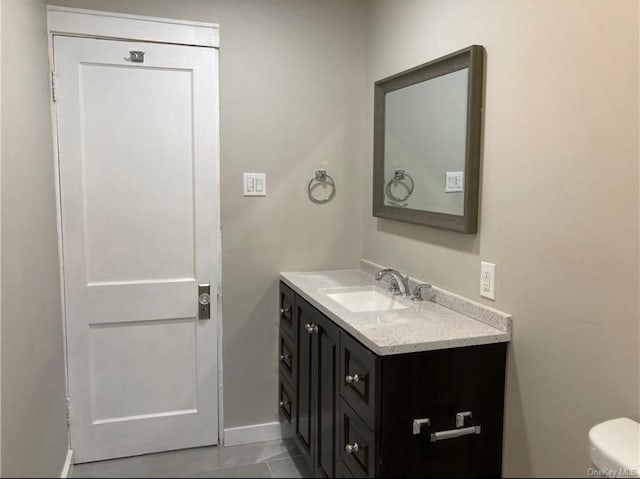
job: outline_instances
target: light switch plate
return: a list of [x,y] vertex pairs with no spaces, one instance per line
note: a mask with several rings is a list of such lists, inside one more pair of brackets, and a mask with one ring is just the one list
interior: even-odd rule
[[484,262],[484,260],[481,265],[480,292],[481,296],[495,301],[495,283],[496,265],[492,263]]
[[445,189],[445,193],[454,192],[462,192],[464,188],[464,172],[446,172]]
[[243,196],[266,196],[266,173],[243,173]]

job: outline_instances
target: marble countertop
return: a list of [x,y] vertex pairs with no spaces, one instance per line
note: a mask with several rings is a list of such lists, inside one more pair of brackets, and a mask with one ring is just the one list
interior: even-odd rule
[[376,281],[371,274],[356,269],[309,272],[282,272],[279,277],[283,282],[345,330],[378,355],[388,355],[511,341],[511,316],[441,289],[434,286],[430,301],[412,301],[407,297],[394,296],[395,300],[405,305],[406,309],[366,312],[352,312],[328,296],[333,293],[353,291],[363,287],[373,287],[383,294],[392,296],[383,283]]

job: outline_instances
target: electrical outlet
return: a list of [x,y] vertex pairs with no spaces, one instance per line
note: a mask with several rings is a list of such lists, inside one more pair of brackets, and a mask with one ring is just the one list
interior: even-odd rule
[[480,293],[481,296],[495,301],[495,283],[496,265],[492,263],[484,262],[484,260],[481,264]]

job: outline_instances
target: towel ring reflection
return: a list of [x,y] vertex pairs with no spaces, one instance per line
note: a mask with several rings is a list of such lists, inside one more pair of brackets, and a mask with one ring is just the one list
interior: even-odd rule
[[[326,170],[315,170],[315,176],[308,182],[308,194],[309,198],[313,203],[320,204],[326,203],[330,201],[334,198],[336,191],[336,186],[334,181],[332,177],[326,173]],[[313,189],[321,184],[329,185],[331,187],[331,191],[328,197],[323,199],[319,199],[314,197],[312,193]]]
[[[399,202],[403,202],[407,200],[413,193],[415,184],[413,178],[407,173],[402,169],[398,169],[394,171],[394,175],[392,179],[386,184],[385,189],[386,195],[394,201]],[[392,185],[397,183],[402,184],[406,188],[407,192],[405,196],[398,196],[394,195],[391,189]],[[405,179],[409,179],[408,183]]]

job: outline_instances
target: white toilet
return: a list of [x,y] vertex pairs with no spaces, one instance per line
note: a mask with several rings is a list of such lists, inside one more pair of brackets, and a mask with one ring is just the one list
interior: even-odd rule
[[588,474],[595,477],[640,477],[640,423],[627,418],[618,418],[603,422],[591,428],[589,432],[590,452],[590,457],[593,464],[599,471]]

